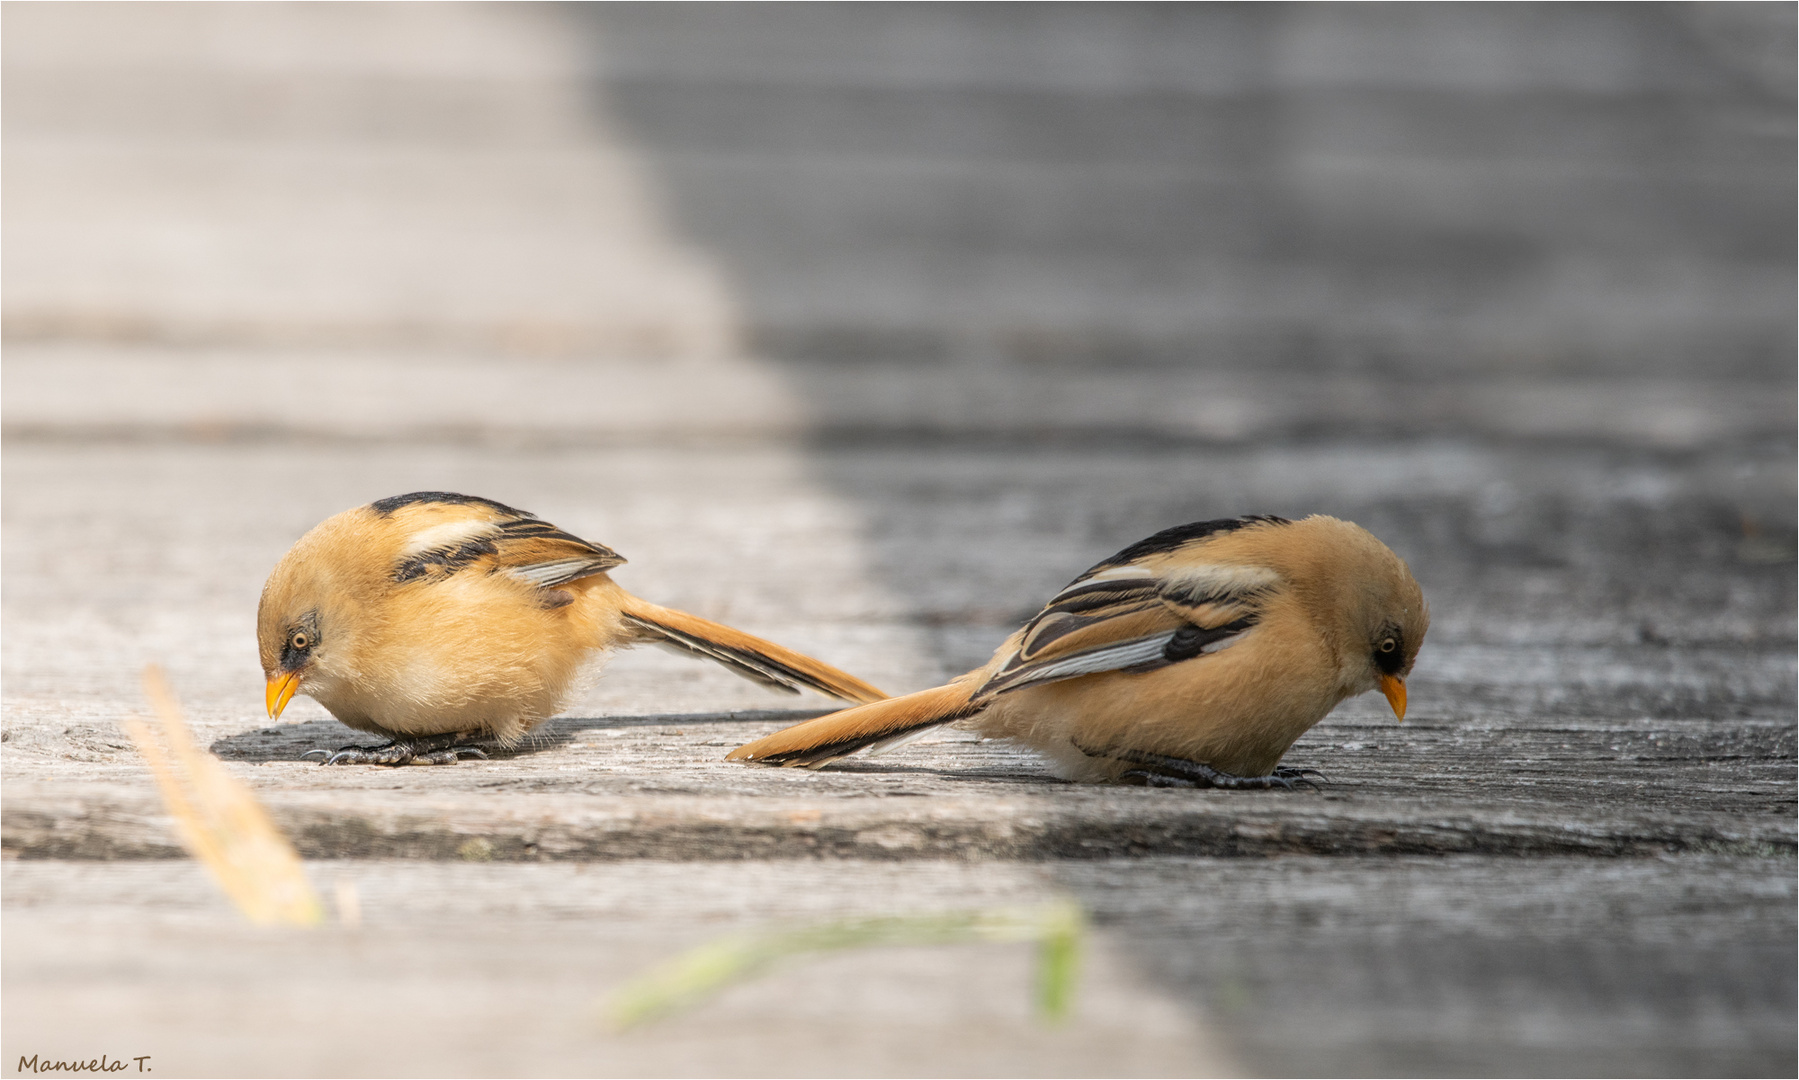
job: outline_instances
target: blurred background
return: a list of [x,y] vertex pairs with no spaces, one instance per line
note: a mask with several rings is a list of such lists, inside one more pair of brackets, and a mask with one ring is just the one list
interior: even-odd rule
[[[122,761],[107,734],[146,657],[167,663],[202,728],[221,738],[258,723],[252,613],[263,574],[295,536],[329,513],[404,489],[463,489],[528,507],[633,559],[620,579],[641,594],[774,636],[901,691],[970,667],[1060,585],[1100,557],[1166,525],[1237,513],[1335,513],[1366,525],[1412,563],[1434,608],[1413,702],[1424,725],[1547,730],[1661,724],[1703,742],[1677,792],[1709,814],[1791,816],[1794,677],[1795,8],[1789,4],[6,4],[4,17],[5,648],[9,794],[53,791],[64,762]],[[1587,870],[1478,862],[1449,888],[1415,864],[1258,868],[1229,892],[1236,916],[1194,910],[1215,872],[1158,864],[1108,877],[1082,862],[1044,871],[1116,929],[1123,983],[1188,1017],[1238,1070],[1278,1073],[1713,1073],[1793,1066],[1791,844],[1779,858]],[[676,661],[630,657],[576,707],[587,717],[767,708],[758,690]],[[1547,767],[1569,801],[1653,817],[1674,795],[1603,747]],[[1516,889],[1547,897],[1537,916],[1483,914],[1479,898]],[[1375,751],[1366,766],[1403,785],[1418,763]],[[47,951],[8,976],[30,986],[55,962]],[[1358,701],[1342,717],[1373,725],[1380,711]],[[1646,895],[1655,918],[1612,918]]]

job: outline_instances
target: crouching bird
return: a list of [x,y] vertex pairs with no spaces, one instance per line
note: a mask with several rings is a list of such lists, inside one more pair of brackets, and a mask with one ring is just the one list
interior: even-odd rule
[[998,649],[988,664],[937,688],[848,709],[779,731],[734,750],[729,759],[814,768],[862,749],[892,746],[937,725],[951,724],[991,737],[1015,740],[1042,753],[1065,779],[1182,787],[1291,788],[1317,770],[1276,767],[1292,743],[1347,698],[1379,687],[1402,721],[1406,706],[1405,683],[1429,624],[1423,594],[1405,564],[1381,542],[1354,524],[1319,515],[1300,520],[1253,516],[1176,526],[1132,545],[1076,578]]
[[344,724],[390,739],[386,745],[325,751],[327,764],[443,764],[484,753],[465,742],[481,738],[509,746],[558,709],[585,659],[596,650],[648,642],[714,661],[743,677],[794,694],[803,686],[842,700],[870,703],[886,696],[878,689],[824,663],[732,628],[639,599],[613,582],[606,571],[627,561],[612,550],[571,535],[528,513],[490,500],[445,492],[418,492],[380,500],[329,518],[302,537],[277,565],[263,589],[258,614],[258,638],[269,717],[278,717],[296,692],[312,696]]

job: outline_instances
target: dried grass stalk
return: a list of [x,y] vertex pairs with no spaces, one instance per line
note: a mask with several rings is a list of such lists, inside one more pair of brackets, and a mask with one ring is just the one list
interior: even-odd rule
[[323,919],[323,907],[307,881],[298,854],[273,823],[248,787],[229,774],[218,759],[198,747],[160,670],[154,665],[145,668],[144,685],[158,725],[155,731],[142,719],[127,716],[120,722],[149,765],[184,845],[210,872],[240,911],[258,924],[314,925]]

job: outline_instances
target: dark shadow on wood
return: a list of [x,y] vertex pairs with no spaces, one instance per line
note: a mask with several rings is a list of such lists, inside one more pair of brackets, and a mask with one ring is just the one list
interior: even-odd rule
[[[497,760],[536,754],[567,745],[578,731],[642,728],[684,723],[760,723],[790,725],[830,713],[830,709],[811,710],[751,710],[716,713],[690,713],[611,717],[555,717],[528,734],[517,746],[505,748],[481,739],[469,740]],[[208,749],[223,760],[257,762],[304,760],[306,752],[323,749],[334,751],[345,746],[375,746],[387,741],[378,736],[356,730],[335,721],[310,721],[298,724],[268,726],[216,739]]]

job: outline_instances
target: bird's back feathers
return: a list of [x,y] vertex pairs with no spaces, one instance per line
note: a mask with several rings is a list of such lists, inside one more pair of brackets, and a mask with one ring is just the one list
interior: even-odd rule
[[486,500],[444,493],[416,493],[370,504],[376,515],[397,525],[405,538],[392,568],[392,579],[396,584],[440,578],[466,570],[509,575],[532,585],[548,589],[625,564],[625,558],[608,548],[579,538],[529,513]]
[[[570,601],[554,591],[556,587],[600,574],[627,561],[611,549],[570,534],[528,513],[493,501],[451,493],[423,492],[387,499],[370,506],[379,517],[394,519],[409,536],[391,575],[395,584],[438,578],[465,571],[503,574],[543,590],[548,607]],[[774,689],[796,694],[802,686],[845,701],[879,701],[888,695],[851,675],[771,642],[697,616],[645,602],[620,589],[607,588],[608,601],[620,604],[623,623],[636,639],[713,660],[734,673]]]
[[1075,580],[1079,581],[1093,577],[1108,568],[1133,564],[1153,556],[1173,552],[1218,535],[1260,524],[1292,524],[1288,519],[1270,515],[1245,515],[1234,518],[1215,519],[1176,526],[1163,530],[1130,545],[1091,568]]

